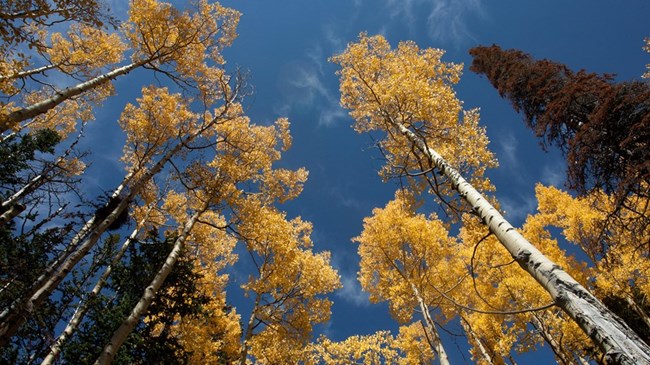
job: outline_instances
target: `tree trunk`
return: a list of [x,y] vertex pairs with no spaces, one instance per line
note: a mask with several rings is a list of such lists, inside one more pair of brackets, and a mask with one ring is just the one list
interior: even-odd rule
[[123,244],[120,249],[116,254],[111,263],[104,271],[91,291],[84,300],[80,302],[68,324],[50,348],[50,351],[40,365],[52,365],[60,354],[64,343],[71,337],[78,327],[88,310],[90,301],[97,297],[97,296],[101,291],[112,271],[112,267],[119,262],[133,240],[135,240],[136,236],[139,231],[139,226],[131,234]]
[[648,328],[650,329],[650,318],[646,312],[640,307],[634,299],[631,294],[624,294],[624,298],[626,302],[639,316]]
[[545,341],[550,347],[559,363],[566,365],[577,365],[571,356],[570,358],[565,352],[562,347],[553,337],[548,331],[542,320],[539,319],[536,313],[533,313],[531,319],[531,323],[537,330],[542,337]]
[[494,364],[492,358],[483,344],[480,338],[476,334],[473,330],[468,322],[460,315],[461,324],[464,330],[472,339],[478,348],[483,358],[487,364],[492,365]]
[[[0,224],[3,224],[13,219],[25,209],[25,206],[19,204],[18,201],[27,195],[33,192],[47,182],[52,177],[48,175],[62,162],[68,157],[78,143],[83,133],[83,126],[82,128],[82,132],[79,133],[76,139],[65,152],[62,156],[58,157],[56,161],[48,163],[43,169],[40,174],[33,178],[24,186],[11,196],[2,202],[0,209],[3,213],[0,217]],[[17,209],[13,209],[16,204],[21,205]]]
[[244,338],[242,344],[240,356],[239,365],[246,365],[246,362],[248,354],[249,342],[253,335],[253,331],[255,326],[255,321],[258,307],[261,299],[260,294],[256,293],[256,297],[255,302],[248,321]]
[[60,66],[60,64],[49,64],[44,66],[33,69],[23,71],[19,72],[9,75],[0,75],[0,81],[10,80],[17,79],[21,79],[33,75],[40,73],[56,68]]
[[604,353],[606,364],[627,364],[631,365],[650,364],[650,347],[641,340],[623,321],[610,311],[593,295],[561,268],[545,256],[512,227],[496,209],[468,182],[435,151],[427,146],[423,139],[400,123],[390,119],[389,122],[402,134],[415,145],[440,172],[449,178],[454,188],[478,215],[522,268],[530,274],[550,295],[556,304],[570,316]]
[[96,77],[92,79],[67,88],[57,93],[53,96],[40,102],[34,104],[12,112],[0,120],[0,134],[15,127],[20,122],[34,117],[44,113],[66,100],[83,93],[120,76],[126,74],[135,69],[146,64],[153,60],[146,60],[129,64],[118,68],[102,75]]
[[114,333],[109,342],[104,348],[94,365],[106,364],[110,364],[118,350],[135,327],[141,318],[146,312],[153,299],[177,261],[184,246],[185,241],[201,214],[208,208],[209,201],[204,203],[203,207],[195,213],[186,223],[181,233],[175,242],[172,250],[167,257],[165,262],[143,294],[139,301],[133,309],[131,313]]
[[130,202],[153,176],[159,172],[166,163],[183,147],[184,143],[180,142],[173,149],[168,151],[151,169],[137,179],[129,188],[128,192],[119,202],[112,212],[95,226],[95,215],[84,227],[77,237],[87,237],[80,244],[73,241],[72,245],[76,248],[74,252],[70,253],[52,273],[47,275],[42,275],[42,285],[36,289],[26,303],[19,301],[13,303],[11,307],[5,310],[0,317],[2,321],[0,325],[0,347],[4,346],[11,336],[15,333],[31,314],[52,292],[75,266],[91,249],[99,239],[103,233],[127,207]]
[[416,297],[422,313],[425,330],[426,334],[428,331],[427,338],[431,347],[438,357],[439,361],[441,365],[450,365],[449,360],[441,340],[439,333],[436,328],[435,323],[431,318],[428,306],[425,302],[416,286],[412,283],[411,286],[413,292]]
[[119,199],[119,203],[108,216],[99,222],[96,222],[97,215],[90,219],[73,239],[71,243],[63,254],[50,266],[45,271],[34,283],[24,296],[15,300],[11,305],[0,313],[0,347],[4,346],[31,314],[34,308],[38,307],[52,292],[72,269],[91,249],[103,233],[116,219],[151,178],[158,173],[171,158],[205,131],[212,127],[228,113],[230,104],[233,98],[224,98],[225,106],[221,114],[216,116],[209,122],[196,131],[179,142],[161,158],[158,162],[131,184],[134,174],[129,173],[111,197],[116,198],[121,195],[129,184],[129,191],[125,196]]

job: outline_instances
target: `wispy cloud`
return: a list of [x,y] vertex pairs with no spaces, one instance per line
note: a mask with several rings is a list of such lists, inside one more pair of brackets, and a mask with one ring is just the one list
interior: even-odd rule
[[356,306],[362,307],[366,307],[370,305],[369,296],[367,292],[363,291],[359,283],[356,278],[356,275],[349,275],[341,274],[342,288],[336,291],[335,294],[338,297]]
[[330,53],[334,54],[339,53],[343,51],[346,45],[346,41],[340,35],[338,32],[338,26],[334,24],[328,24],[323,27],[323,31],[324,37],[328,44],[331,51]]
[[361,201],[355,197],[355,196],[350,190],[350,186],[343,186],[339,184],[334,184],[329,187],[327,192],[334,202],[339,205],[343,207],[358,210],[365,210],[365,204]]
[[341,120],[346,118],[347,114],[340,106],[338,100],[338,96],[335,90],[330,88],[324,83],[323,66],[318,56],[323,53],[317,48],[315,48],[307,53],[307,57],[312,61],[308,64],[299,64],[295,66],[292,73],[289,78],[285,90],[288,106],[281,108],[286,110],[296,105],[318,109],[319,113],[318,126],[330,127],[334,126]]
[[508,169],[516,169],[519,165],[518,155],[517,151],[518,147],[518,141],[512,133],[506,132],[497,139],[497,143],[501,152],[499,156],[500,165]]
[[565,180],[565,164],[559,161],[552,164],[547,164],[543,166],[541,180],[545,185],[549,185],[557,187],[563,187]]
[[537,205],[536,200],[534,195],[516,198],[508,197],[500,197],[499,199],[502,208],[505,212],[505,216],[514,226],[518,226],[522,224],[528,214],[532,214],[535,210]]
[[426,25],[428,34],[431,39],[444,42],[457,43],[469,38],[474,38],[468,28],[469,18],[476,15],[483,16],[480,0],[386,0],[386,5],[392,18],[397,18],[409,25],[409,28],[413,31],[419,15],[424,11],[428,12],[427,21]]

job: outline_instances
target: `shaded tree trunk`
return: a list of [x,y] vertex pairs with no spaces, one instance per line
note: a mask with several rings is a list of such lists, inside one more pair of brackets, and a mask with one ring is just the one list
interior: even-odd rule
[[95,363],[95,365],[110,364],[117,352],[128,336],[136,326],[140,319],[146,312],[153,299],[179,258],[185,242],[195,224],[209,205],[209,201],[204,203],[202,208],[193,214],[191,218],[186,223],[181,233],[175,242],[172,250],[167,257],[165,262],[154,278],[144,292],[139,301],[133,309],[130,315],[125,319],[117,330],[113,334],[110,340]]
[[462,326],[464,330],[472,339],[473,343],[475,343],[482,357],[488,365],[494,365],[492,358],[483,344],[480,338],[476,334],[473,330],[468,322],[461,315],[460,317]]
[[69,339],[76,330],[88,311],[90,302],[100,293],[112,271],[113,266],[119,262],[129,246],[136,236],[139,231],[139,226],[131,234],[123,244],[120,249],[116,254],[111,263],[104,271],[87,297],[80,302],[73,315],[66,327],[52,345],[48,354],[40,365],[50,365],[54,363],[60,354],[64,343]]
[[450,365],[449,360],[434,322],[430,314],[429,309],[416,286],[412,283],[411,286],[413,292],[416,297],[422,313],[425,330],[427,334],[427,338],[433,351],[435,352],[441,365]]
[[[171,158],[182,149],[185,144],[181,142],[168,152],[149,170],[137,179],[129,188],[128,192],[119,201],[118,205],[105,217],[93,216],[72,241],[71,245],[74,251],[70,253],[57,265],[40,277],[36,288],[28,292],[29,297],[26,301],[17,301],[0,315],[0,347],[6,343],[39,305],[47,298],[81,259],[91,250],[103,233],[127,207],[131,201],[154,175],[158,173]],[[124,192],[119,187],[117,191]],[[100,221],[96,222],[99,217]]]

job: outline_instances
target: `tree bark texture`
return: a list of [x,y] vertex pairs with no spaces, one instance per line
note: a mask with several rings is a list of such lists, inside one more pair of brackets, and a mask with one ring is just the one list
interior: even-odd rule
[[440,172],[449,178],[454,188],[498,239],[522,268],[526,271],[549,293],[556,304],[571,317],[605,354],[605,362],[609,364],[627,364],[631,365],[650,364],[650,347],[646,344],[619,318],[609,310],[594,296],[559,266],[550,260],[528,241],[468,182],[434,150],[428,147],[422,138],[400,123],[390,119],[391,124],[423,153]]

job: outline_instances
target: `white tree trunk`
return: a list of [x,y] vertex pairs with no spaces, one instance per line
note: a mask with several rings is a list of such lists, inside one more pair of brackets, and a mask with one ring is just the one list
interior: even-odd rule
[[59,336],[51,347],[49,352],[40,365],[52,365],[61,352],[63,345],[77,329],[88,310],[90,301],[98,296],[106,282],[112,271],[112,267],[118,263],[140,230],[139,225],[125,241],[118,252],[117,252],[110,265],[104,271],[91,291],[85,299],[80,302],[73,315],[66,327]]
[[448,355],[447,355],[443,345],[438,331],[432,318],[431,317],[428,306],[425,302],[416,286],[411,283],[411,287],[420,307],[425,325],[425,332],[428,332],[427,336],[433,351],[435,352],[441,365],[450,365]]
[[60,64],[49,64],[44,66],[29,70],[19,72],[9,75],[0,75],[0,81],[10,80],[15,79],[21,79],[33,75],[40,73],[56,68],[60,66]]
[[452,185],[459,194],[481,218],[484,223],[510,253],[520,266],[532,276],[550,295],[556,304],[571,317],[604,353],[606,363],[635,365],[642,364],[650,364],[650,347],[641,340],[623,321],[610,311],[594,296],[560,267],[545,256],[519,233],[514,228],[485,198],[434,150],[428,147],[420,137],[400,123],[390,120],[394,127],[416,146],[434,165],[442,173],[450,179]]
[[181,233],[177,238],[172,249],[163,265],[149,285],[145,290],[139,301],[133,309],[130,315],[125,319],[117,330],[113,334],[110,340],[95,363],[95,365],[106,364],[110,364],[118,350],[135,327],[141,318],[146,312],[153,299],[177,261],[184,246],[185,240],[189,235],[193,227],[201,215],[207,208],[209,203],[205,202],[203,208],[196,212],[192,216],[186,223]]
[[253,308],[246,327],[246,331],[242,342],[239,363],[239,365],[246,365],[248,354],[248,350],[250,345],[250,341],[253,336],[253,331],[255,326],[255,322],[259,305],[261,298],[260,294],[256,292],[256,296]]
[[553,337],[548,331],[542,320],[538,318],[537,314],[533,313],[531,320],[532,324],[537,330],[542,337],[550,347],[556,357],[559,361],[557,362],[566,365],[576,365],[576,363],[570,355],[565,353],[562,347]]
[[152,167],[132,183],[133,173],[129,173],[111,197],[116,199],[129,184],[129,190],[112,212],[100,222],[96,222],[96,216],[90,219],[73,239],[71,243],[62,255],[50,266],[45,271],[34,283],[24,296],[15,300],[11,305],[0,313],[0,347],[4,346],[10,338],[27,319],[31,314],[52,292],[75,266],[90,250],[99,239],[105,230],[109,227],[153,176],[160,172],[166,163],[183,148],[222,119],[228,113],[230,104],[235,96],[234,94],[231,98],[224,98],[225,106],[222,114],[218,115],[199,129],[176,144],[174,148],[170,150]]
[[119,202],[112,212],[96,225],[95,216],[87,223],[77,237],[85,238],[80,244],[73,239],[72,246],[76,248],[54,270],[43,275],[36,281],[43,283],[36,290],[30,291],[33,293],[26,303],[22,301],[17,301],[0,315],[0,346],[1,348],[26,320],[29,316],[53,291],[82,258],[87,254],[99,239],[103,233],[127,207],[130,202],[153,176],[158,173],[169,160],[185,145],[180,141],[173,149],[168,151],[152,168],[142,175],[130,186],[128,192]]
[[51,179],[50,173],[69,156],[81,138],[83,131],[83,126],[82,128],[82,132],[79,133],[74,143],[59,157],[54,161],[47,164],[43,169],[40,174],[31,179],[28,183],[11,196],[2,202],[0,209],[3,213],[0,217],[0,225],[9,221],[16,217],[24,208],[21,210],[12,209],[19,201],[27,195],[33,192],[47,182],[48,179]]
[[461,315],[460,317],[462,326],[465,332],[471,337],[478,348],[483,358],[487,364],[492,365],[494,364],[492,358],[483,344],[480,338],[476,334],[473,330],[468,322]]
[[66,100],[83,93],[120,76],[128,73],[134,69],[139,67],[151,61],[147,60],[126,65],[89,80],[67,88],[57,93],[53,96],[40,102],[12,112],[0,120],[0,134],[12,128],[22,121],[29,119],[46,112]]

